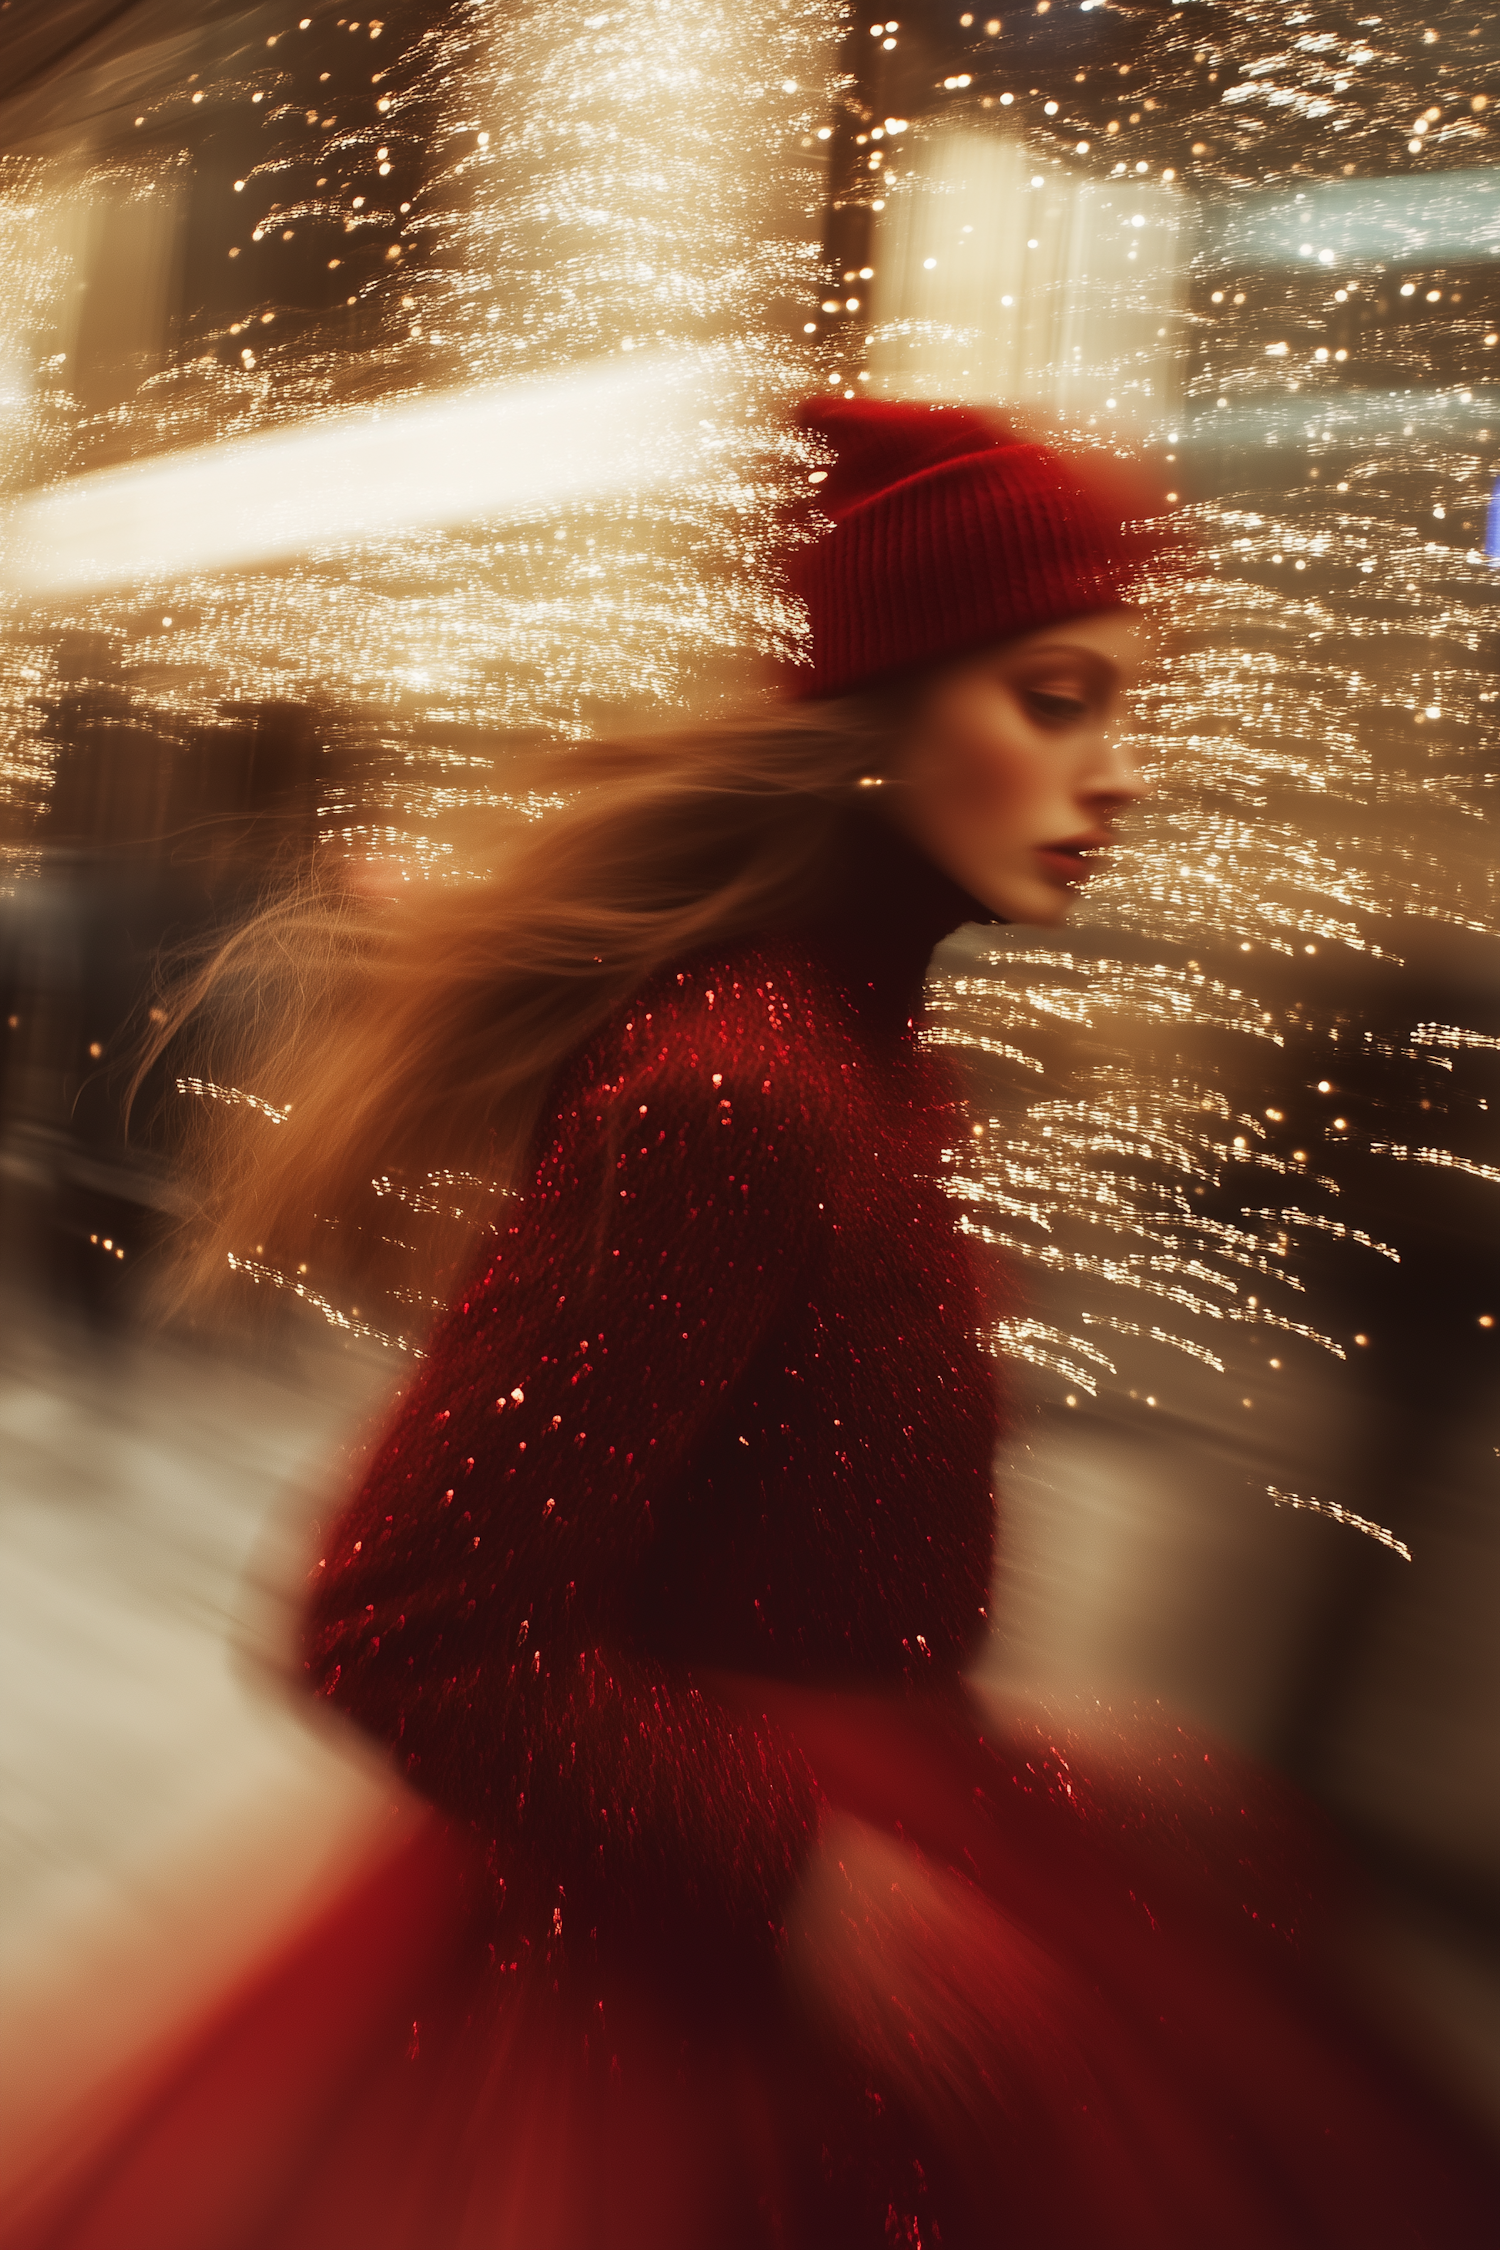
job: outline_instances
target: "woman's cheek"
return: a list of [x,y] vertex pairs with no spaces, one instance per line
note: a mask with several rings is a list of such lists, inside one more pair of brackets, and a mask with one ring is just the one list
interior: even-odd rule
[[1033,781],[1030,762],[1015,744],[990,736],[971,744],[964,764],[960,803],[966,816],[1000,823],[1021,810]]

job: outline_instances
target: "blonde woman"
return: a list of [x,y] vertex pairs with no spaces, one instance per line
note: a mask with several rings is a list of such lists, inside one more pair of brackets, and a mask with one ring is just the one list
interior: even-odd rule
[[248,927],[191,993],[288,1122],[213,1125],[201,1273],[247,1245],[352,1271],[379,1246],[343,1224],[365,1183],[478,1171],[505,1187],[355,1494],[319,1544],[304,1628],[307,1688],[386,1749],[430,1821],[194,2044],[46,2237],[56,2245],[497,2250],[1015,2244],[1186,2250],[1489,2242],[1483,2160],[1336,2004],[1303,1930],[1301,1829],[1281,1799],[1170,1729],[1124,1737],[1091,1765],[1063,1734],[998,1724],[964,1683],[987,1638],[997,1415],[981,1297],[942,1179],[965,1125],[957,1093],[919,1030],[931,950],[964,921],[1059,922],[1143,785],[1120,722],[1141,634],[1131,600],[1141,558],[1097,482],[966,410],[836,402],[803,415],[833,458],[817,497],[833,528],[799,553],[811,656],[797,693],[737,723],[573,759],[562,807],[516,837],[490,881],[392,905],[297,900]]

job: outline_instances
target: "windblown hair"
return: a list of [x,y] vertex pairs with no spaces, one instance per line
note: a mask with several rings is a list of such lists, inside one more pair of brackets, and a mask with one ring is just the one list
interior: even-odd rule
[[[412,1280],[446,1267],[517,1175],[556,1071],[633,991],[671,961],[815,907],[831,849],[864,774],[879,772],[900,727],[901,700],[858,696],[820,703],[778,703],[752,715],[645,737],[555,749],[513,780],[518,809],[474,845],[485,852],[482,875],[405,886],[396,898],[371,897],[341,869],[302,869],[189,974],[163,986],[131,1092],[165,1054],[188,1103],[179,1139],[196,1206],[168,1252],[158,1290],[165,1311],[209,1307],[241,1263],[282,1282],[302,1271],[313,1299],[393,1286],[392,1253],[421,1249]],[[554,802],[538,821],[520,809],[527,786]],[[422,1286],[395,1292],[426,1307],[436,1299]],[[386,1239],[394,1215],[407,1241]]]

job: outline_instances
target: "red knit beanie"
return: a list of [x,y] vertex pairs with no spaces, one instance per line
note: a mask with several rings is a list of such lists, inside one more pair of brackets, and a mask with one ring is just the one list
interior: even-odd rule
[[963,406],[817,398],[800,408],[797,425],[831,444],[837,456],[816,487],[816,505],[834,521],[832,531],[795,552],[789,573],[810,614],[812,664],[788,683],[798,697],[833,696],[973,651],[1064,618],[1115,607],[1128,597],[1144,562],[1143,543],[1125,529],[1123,504],[1063,456],[1041,445],[1019,442],[996,421]]

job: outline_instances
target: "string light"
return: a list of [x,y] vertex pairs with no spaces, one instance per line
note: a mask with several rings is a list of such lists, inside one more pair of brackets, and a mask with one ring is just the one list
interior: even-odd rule
[[[1308,996],[1292,965],[1316,957],[1320,994],[1339,955],[1381,964],[1404,917],[1493,937],[1500,929],[1495,856],[1482,816],[1497,716],[1484,663],[1491,582],[1482,547],[1491,410],[1472,382],[1433,383],[1430,332],[1392,308],[1454,297],[1430,268],[1489,248],[1482,112],[1446,96],[1415,165],[1402,152],[1414,88],[1431,86],[1431,63],[1410,25],[1297,38],[1280,8],[1255,1],[1231,23],[1163,19],[1152,31],[1150,105],[1082,68],[1077,86],[1045,85],[1026,35],[976,59],[974,96],[1025,118],[1025,148],[1045,153],[1029,222],[972,196],[967,260],[994,259],[984,228],[1049,240],[1047,211],[1089,207],[1111,165],[1079,162],[1109,145],[1123,198],[1132,171],[1219,190],[1202,278],[1164,267],[1150,343],[1182,367],[1182,396],[1138,409],[1137,433],[1188,463],[1208,449],[1222,497],[1184,511],[1197,551],[1185,579],[1160,589],[1164,652],[1137,702],[1135,744],[1159,788],[1090,885],[1077,943],[953,949],[933,990],[935,1040],[964,1050],[990,1098],[987,1132],[954,1151],[951,1188],[970,1233],[1030,1267],[1028,1319],[999,1340],[1071,1394],[1109,1381],[1155,1399],[1183,1378],[1247,1387],[1229,1346],[1240,1330],[1269,1330],[1342,1358],[1335,1326],[1308,1317],[1304,1241],[1399,1263],[1400,1249],[1337,1215],[1344,1147],[1492,1185],[1495,1168],[1463,1150],[1359,1138],[1353,1112],[1333,1126],[1326,1160],[1267,1136],[1266,1093],[1284,1122],[1292,1054],[1357,1052],[1400,1067],[1411,1099],[1456,1057],[1497,1043],[1462,1023],[1386,1038]],[[875,361],[887,391],[970,396],[992,372],[973,319],[909,291],[896,250],[927,177],[958,198],[974,127],[940,162],[933,136],[955,122],[952,108],[918,128],[908,178],[876,243]],[[1028,322],[1037,394],[1064,435],[1098,440],[1090,419],[1136,363],[1135,314],[1093,331],[1097,401],[1058,383],[1046,248],[1036,283],[1007,285],[1015,334]],[[1423,171],[1424,279],[1390,271],[1390,244],[1413,231],[1410,171]],[[1343,388],[1377,321],[1384,387]],[[1411,693],[1392,708],[1393,635],[1410,637]],[[1175,291],[1191,292],[1196,345],[1184,360],[1174,339]],[[1451,318],[1453,345],[1480,350],[1491,327],[1465,307]],[[1391,1536],[1330,1504],[1318,1511],[1389,1542]],[[1079,1346],[1119,1338],[1107,1372]],[[957,228],[924,254],[959,256]],[[1059,103],[1039,115],[1018,79]],[[1371,164],[1397,177],[1342,185]],[[1291,1192],[1272,1202],[1254,1189],[1274,1178]],[[1279,460],[1268,480],[1252,453]]]
[[[16,805],[46,803],[51,755],[36,707],[60,636],[88,635],[164,716],[214,721],[227,695],[386,712],[390,780],[328,838],[379,833],[384,856],[422,872],[452,857],[435,830],[485,732],[565,737],[588,731],[600,710],[642,722],[722,697],[795,648],[799,617],[779,578],[784,502],[805,470],[783,410],[815,377],[811,349],[775,308],[805,300],[820,278],[821,176],[800,150],[832,102],[833,15],[824,0],[782,0],[742,21],[697,0],[653,0],[629,13],[583,17],[542,0],[520,10],[486,0],[387,60],[376,88],[349,76],[313,123],[292,103],[298,44],[283,39],[254,66],[264,158],[237,166],[223,221],[238,242],[251,196],[265,256],[286,230],[373,245],[380,264],[357,284],[358,333],[335,311],[291,324],[284,299],[252,298],[223,330],[256,322],[255,344],[204,339],[104,416],[81,414],[69,367],[51,360],[0,425],[8,483],[36,487],[90,464],[90,449],[154,464],[190,446],[319,429],[352,390],[395,403],[543,378],[640,354],[711,353],[713,376],[675,480],[540,502],[522,527],[480,520],[331,539],[277,567],[166,571],[119,593],[6,604],[0,651],[4,790]],[[95,194],[140,201],[160,182],[161,162],[75,171],[38,159],[0,182],[0,246],[8,254],[0,369],[22,368],[63,324],[62,305],[78,278],[69,210]],[[423,148],[445,150],[398,212],[377,167],[420,129]],[[145,113],[160,132],[192,109],[181,88],[164,87]],[[153,619],[165,610],[178,620],[166,665]],[[433,740],[466,728],[476,743],[457,757]],[[206,90],[212,104],[235,93],[234,65]]]
[[1277,1506],[1316,1514],[1365,1534],[1409,1563],[1413,1559],[1411,1549],[1388,1529],[1348,1509],[1336,1502],[1326,1502],[1282,1490],[1272,1485],[1267,1485],[1265,1491]]

